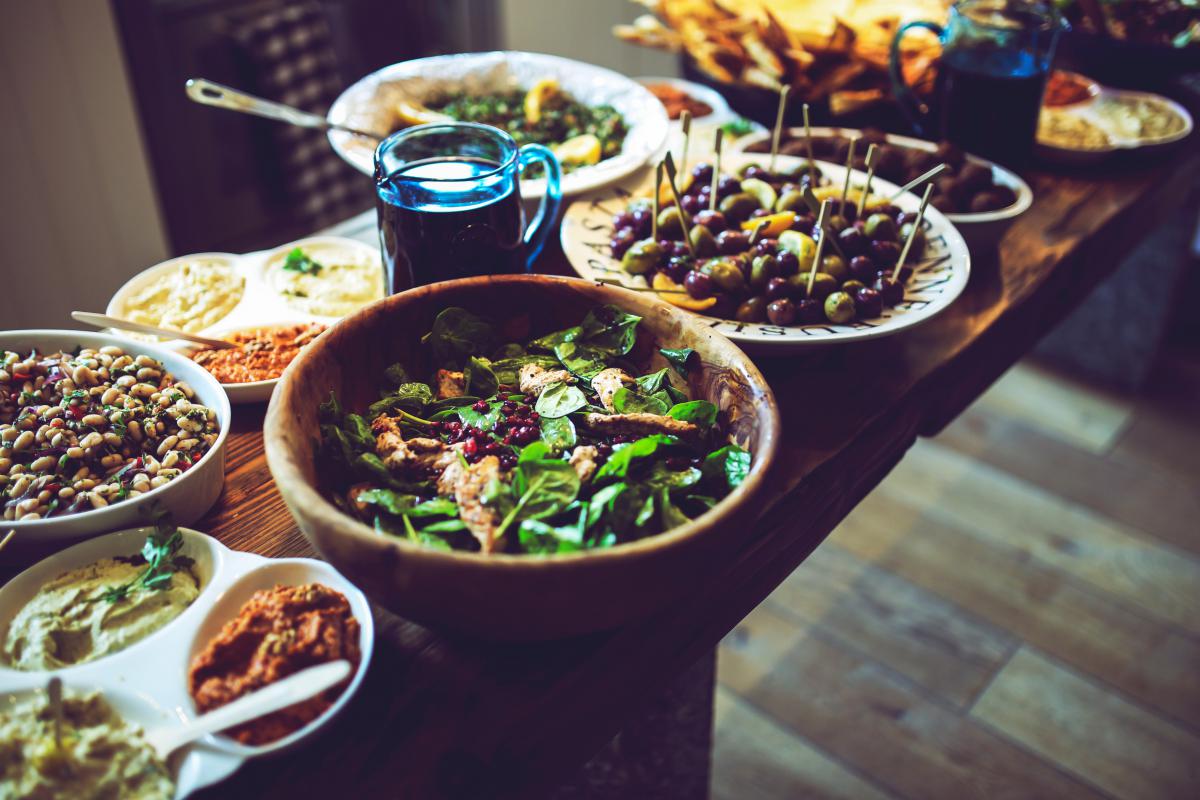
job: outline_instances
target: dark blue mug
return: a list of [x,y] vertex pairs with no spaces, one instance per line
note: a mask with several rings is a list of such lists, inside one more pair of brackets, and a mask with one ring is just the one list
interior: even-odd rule
[[[519,147],[509,134],[492,126],[464,122],[421,125],[399,131],[381,142],[375,152],[375,176],[380,244],[391,293],[435,282],[470,276],[528,272],[550,233],[561,203],[561,167],[551,150],[535,143]],[[530,163],[544,164],[546,189],[534,219],[526,226],[520,191],[520,174]]]

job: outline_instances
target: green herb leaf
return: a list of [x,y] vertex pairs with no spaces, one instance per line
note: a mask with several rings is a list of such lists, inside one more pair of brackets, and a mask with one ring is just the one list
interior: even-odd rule
[[692,348],[688,348],[672,349],[660,348],[659,352],[663,355],[680,376],[686,378],[688,374],[688,363],[695,352]]
[[680,445],[680,440],[675,437],[662,434],[653,434],[630,443],[616,446],[613,453],[597,472],[594,478],[595,483],[604,483],[614,479],[625,479],[631,466],[635,461],[657,454],[660,450]]
[[658,496],[658,505],[662,529],[666,531],[689,522],[690,518],[673,504],[670,497],[669,489],[664,486],[659,489]]
[[503,402],[498,400],[488,403],[488,411],[482,412],[476,411],[472,405],[461,406],[455,409],[463,425],[477,427],[483,430],[494,430],[502,415],[501,407]]
[[433,391],[427,384],[416,382],[398,384],[396,389],[369,406],[368,415],[371,419],[398,409],[414,414],[422,414],[426,407],[433,402]]
[[471,356],[467,361],[464,367],[464,389],[467,393],[483,397],[488,397],[496,394],[499,388],[499,380],[490,363],[487,359]]
[[558,345],[554,351],[557,358],[570,372],[584,379],[589,380],[608,367],[606,354],[588,346],[571,341]]
[[451,307],[443,310],[435,319],[427,340],[431,349],[434,363],[437,367],[459,369],[473,355],[491,351],[495,345],[495,334],[491,325],[481,318],[461,308]]
[[577,436],[574,424],[567,416],[552,418],[541,416],[540,422],[541,440],[549,449],[553,453],[558,455],[575,446],[577,441]]
[[581,324],[581,340],[593,349],[615,356],[625,355],[632,349],[636,340],[636,327],[641,320],[639,316],[628,313],[613,305],[602,305],[591,310],[585,317]]
[[283,265],[283,269],[304,274],[317,275],[325,267],[309,257],[300,247],[296,247],[287,254]]
[[621,387],[613,395],[613,406],[615,411],[622,414],[633,413],[647,413],[661,416],[667,413],[668,406],[663,400],[626,387]]
[[703,400],[693,400],[673,405],[667,413],[671,417],[679,421],[690,422],[705,427],[711,427],[716,424],[718,409],[713,403]]
[[563,383],[555,383],[545,388],[539,396],[535,404],[535,410],[542,418],[549,419],[560,418],[583,408],[587,405],[587,399],[579,388]]
[[750,453],[731,443],[709,454],[705,459],[702,469],[705,480],[718,487],[724,492],[733,490],[743,482],[748,474],[751,463]]

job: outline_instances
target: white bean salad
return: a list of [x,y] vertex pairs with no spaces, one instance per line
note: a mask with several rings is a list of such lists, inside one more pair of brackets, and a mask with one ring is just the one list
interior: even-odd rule
[[146,355],[129,355],[117,346],[49,354],[4,352],[0,356],[0,499],[3,503],[3,519],[27,521],[87,511],[136,497],[168,483],[191,467],[212,447],[220,431],[215,410],[192,402],[195,392],[185,383],[176,381],[160,361]]

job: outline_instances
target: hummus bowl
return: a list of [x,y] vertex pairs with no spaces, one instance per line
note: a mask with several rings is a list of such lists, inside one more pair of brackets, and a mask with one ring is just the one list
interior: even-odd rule
[[194,391],[196,402],[215,411],[219,428],[218,437],[198,462],[174,479],[135,498],[123,500],[100,508],[67,515],[27,521],[3,521],[5,529],[16,529],[16,534],[10,546],[15,550],[26,552],[97,534],[149,522],[151,507],[158,505],[170,512],[176,525],[187,525],[199,519],[217,500],[223,487],[225,447],[231,420],[229,400],[220,384],[202,367],[176,351],[155,343],[135,341],[110,333],[61,330],[19,330],[0,332],[0,350],[27,353],[35,348],[40,352],[68,351],[83,347],[99,348],[111,345],[119,346],[128,354],[144,354],[160,361],[178,381],[186,382]]
[[[99,691],[123,717],[145,728],[180,725],[198,715],[188,690],[188,668],[191,660],[257,590],[280,585],[323,584],[344,595],[359,626],[360,661],[346,688],[325,712],[290,735],[264,746],[249,748],[223,735],[210,735],[177,751],[167,763],[176,785],[176,800],[230,776],[245,760],[295,748],[316,734],[342,710],[361,685],[373,652],[374,634],[373,618],[366,597],[330,565],[309,558],[273,559],[231,550],[199,531],[181,528],[183,543],[180,554],[194,559],[194,572],[200,580],[200,594],[190,606],[159,629],[121,651],[94,660],[55,671],[68,691]],[[56,576],[105,558],[137,554],[152,527],[127,529],[75,545],[35,564],[0,589],[0,640],[6,639],[11,621],[42,587]],[[45,687],[49,672],[17,671],[0,663],[0,710]]]

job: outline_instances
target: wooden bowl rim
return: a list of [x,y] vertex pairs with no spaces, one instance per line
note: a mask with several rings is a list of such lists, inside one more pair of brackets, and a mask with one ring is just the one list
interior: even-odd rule
[[[643,299],[666,310],[681,326],[715,338],[718,350],[724,351],[729,363],[739,362],[766,399],[765,425],[761,426],[761,452],[754,454],[747,479],[708,511],[684,525],[659,534],[609,548],[542,555],[500,553],[485,555],[472,551],[438,550],[395,537],[384,537],[369,526],[338,509],[325,495],[307,481],[291,454],[284,422],[292,416],[294,403],[290,388],[313,357],[314,348],[304,348],[287,368],[270,401],[263,428],[266,459],[278,489],[289,508],[302,506],[310,522],[348,536],[368,547],[398,548],[403,553],[447,565],[500,565],[507,569],[541,568],[547,565],[593,563],[641,555],[667,548],[683,540],[716,529],[763,488],[766,476],[777,455],[782,424],[773,391],[749,357],[728,339],[698,322],[694,317],[658,299],[647,298]],[[642,299],[637,292],[581,279],[531,274],[470,277],[418,287],[385,298],[359,310],[333,327],[349,326],[381,304],[404,306],[410,294],[446,295],[467,288],[498,283],[515,284],[559,284],[573,291],[583,288],[589,297],[610,298],[596,303],[611,302],[620,306],[623,300]]]

